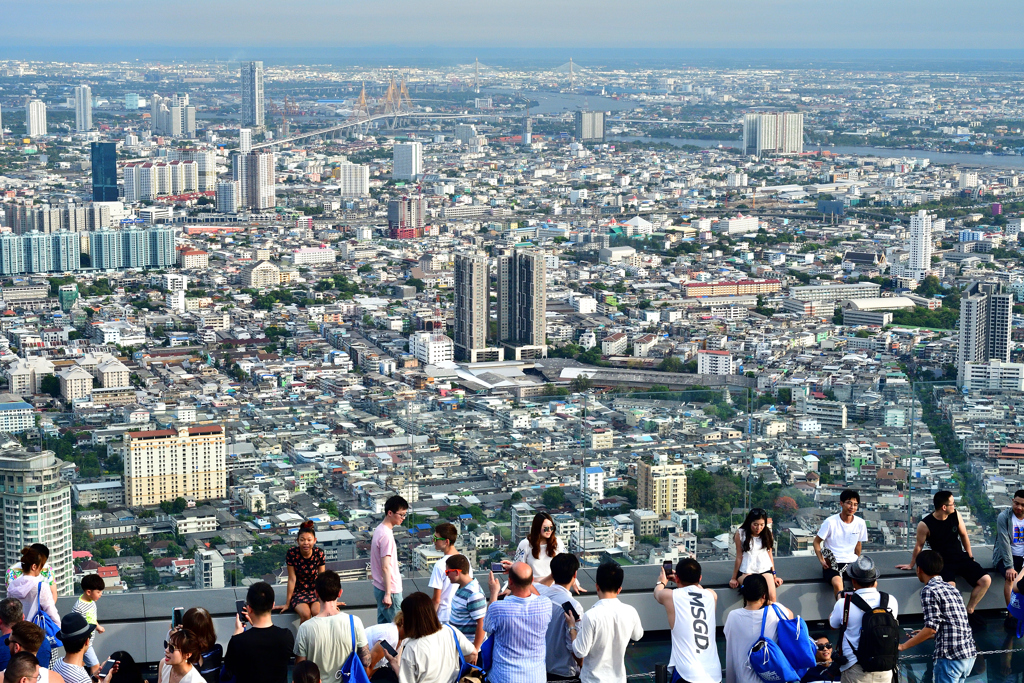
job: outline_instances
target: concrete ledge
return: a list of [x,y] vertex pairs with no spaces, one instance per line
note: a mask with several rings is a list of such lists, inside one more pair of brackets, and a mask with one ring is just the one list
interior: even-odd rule
[[[235,601],[245,598],[246,588],[240,587],[209,590],[175,591],[157,591],[104,596],[97,604],[99,621],[107,631],[96,639],[97,654],[103,657],[116,650],[127,650],[140,662],[155,662],[163,656],[162,644],[168,632],[173,608],[203,606],[214,615],[219,642],[226,647],[234,628]],[[810,623],[827,620],[834,604],[830,588],[822,581],[820,563],[812,556],[777,558],[776,567],[785,584],[778,588],[779,601]],[[654,601],[651,593],[660,570],[657,565],[625,567],[625,581],[621,600],[638,609],[646,632],[668,630],[664,609]],[[907,550],[870,553],[881,571],[880,588],[897,598],[901,615],[921,615],[920,583],[912,573],[895,569],[895,565],[910,560]],[[703,562],[703,585],[718,593],[716,617],[720,629],[729,611],[742,606],[738,593],[728,587],[734,562]],[[376,607],[370,581],[344,582],[341,600],[347,603],[346,609],[367,624],[376,624]],[[1005,609],[1002,598],[1002,576],[993,574],[992,586],[979,607],[985,610]],[[594,578],[597,569],[585,568],[580,571],[580,582],[588,592],[578,597],[587,609],[596,601]],[[405,595],[420,591],[431,594],[427,577],[404,578]],[[299,619],[292,613],[274,615],[274,624],[295,630]],[[975,558],[985,567],[991,567],[991,547],[975,548]],[[63,616],[72,610],[76,598],[61,598],[56,605]],[[279,604],[284,602],[286,586],[275,586]],[[958,586],[966,597],[971,588],[959,580]]]

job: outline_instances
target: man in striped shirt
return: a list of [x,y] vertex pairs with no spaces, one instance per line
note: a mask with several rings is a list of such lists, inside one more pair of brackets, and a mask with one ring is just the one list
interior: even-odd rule
[[470,576],[470,564],[468,559],[460,553],[447,558],[446,576],[451,583],[458,586],[451,600],[448,623],[459,630],[471,640],[478,652],[484,639],[483,621],[487,611],[487,602],[478,581]]
[[489,607],[484,623],[484,629],[494,640],[493,658],[488,680],[492,683],[535,683],[546,680],[546,632],[552,613],[550,601],[532,592],[533,569],[525,562],[516,562],[510,568],[508,586],[512,594],[498,603],[500,584],[491,571],[489,578]]

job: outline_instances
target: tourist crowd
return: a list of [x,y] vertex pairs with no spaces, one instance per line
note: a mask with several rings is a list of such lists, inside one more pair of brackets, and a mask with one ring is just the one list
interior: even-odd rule
[[[341,577],[327,568],[312,522],[300,526],[295,546],[287,554],[288,584],[284,605],[276,605],[274,587],[264,582],[250,584],[225,650],[218,644],[213,619],[205,608],[194,607],[173,618],[158,669],[159,683],[271,683],[332,681],[414,683],[578,681],[582,683],[626,683],[626,648],[645,634],[637,609],[619,598],[625,574],[618,563],[607,561],[595,569],[596,601],[586,611],[580,603],[579,559],[562,549],[551,515],[539,513],[511,561],[492,564],[483,585],[467,557],[457,552],[458,528],[446,522],[434,528],[433,543],[441,555],[429,575],[429,593],[404,594],[393,529],[403,523],[410,507],[399,495],[386,501],[384,519],[372,535],[370,564],[378,623],[370,625],[343,610]],[[827,634],[810,634],[801,617],[776,599],[783,580],[776,573],[771,521],[765,509],[751,509],[735,535],[736,558],[729,584],[742,596],[742,607],[730,611],[723,625],[725,666],[719,656],[716,591],[702,587],[702,566],[691,557],[663,567],[652,596],[665,612],[670,632],[669,669],[674,683],[730,683],[891,683],[901,652],[934,638],[934,682],[964,683],[978,656],[973,633],[981,624],[973,613],[991,583],[988,573],[974,560],[966,531],[948,491],[934,494],[934,511],[920,522],[911,561],[896,568],[914,571],[922,584],[923,629],[909,634],[899,627],[898,600],[878,589],[879,567],[861,549],[868,536],[855,490],[841,494],[841,511],[825,520],[814,538],[814,551],[836,600],[828,621],[839,634],[834,644]],[[0,602],[0,683],[141,683],[140,669],[127,651],[115,651],[101,662],[95,652],[115,648],[103,641],[96,605],[105,591],[102,578],[86,575],[76,606],[62,617],[58,614],[46,547],[37,545],[23,549],[21,563],[7,572],[7,598]],[[995,562],[1004,579],[1011,626],[1024,632],[1024,491],[1016,492],[1012,508],[999,516]],[[292,610],[299,617],[297,632],[273,624],[274,610]],[[973,587],[966,604],[952,582],[959,575]]]

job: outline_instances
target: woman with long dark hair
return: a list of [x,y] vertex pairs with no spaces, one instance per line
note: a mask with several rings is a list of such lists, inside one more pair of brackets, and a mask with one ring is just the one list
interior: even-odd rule
[[315,528],[312,521],[308,520],[300,525],[297,537],[297,544],[286,553],[286,561],[288,572],[287,597],[285,603],[281,608],[282,612],[290,608],[299,614],[301,624],[320,612],[320,605],[315,589],[315,582],[318,575],[326,570],[324,550],[316,546]]
[[513,562],[525,562],[532,567],[534,581],[548,585],[552,583],[550,564],[551,559],[562,551],[555,530],[555,524],[551,515],[546,512],[539,512],[534,517],[529,535],[521,541],[517,548]]
[[729,583],[731,588],[738,588],[748,575],[757,574],[763,575],[766,581],[769,601],[776,601],[776,587],[782,585],[783,580],[776,576],[773,551],[774,541],[772,532],[768,525],[769,519],[766,510],[754,507],[748,514],[735,535],[736,553],[733,575]]
[[194,634],[200,648],[200,662],[198,666],[200,673],[207,683],[218,683],[220,670],[223,658],[223,647],[216,642],[217,638],[212,615],[203,607],[194,607],[187,610],[182,617],[182,626]]
[[40,609],[47,614],[55,623],[60,624],[61,618],[57,611],[52,591],[46,579],[42,577],[42,571],[47,560],[40,552],[33,547],[24,547],[22,551],[20,564],[22,573],[7,586],[7,596],[21,600],[25,620],[31,621]]
[[475,663],[477,654],[474,644],[458,629],[442,625],[438,619],[431,597],[421,592],[417,592],[403,599],[402,607],[405,639],[402,643],[398,658],[384,652],[385,657],[401,683],[456,683],[461,670],[460,649],[464,658],[470,663]]

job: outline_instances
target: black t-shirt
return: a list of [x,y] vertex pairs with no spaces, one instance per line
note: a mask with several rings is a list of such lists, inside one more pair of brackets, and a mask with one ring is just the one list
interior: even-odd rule
[[266,628],[250,628],[241,634],[235,635],[230,639],[224,661],[226,669],[233,673],[238,683],[288,683],[288,665],[294,649],[294,637],[291,631],[277,626],[271,626]]
[[828,665],[819,664],[809,669],[805,675],[801,678],[801,683],[812,683],[820,681],[840,681],[840,675],[837,667],[834,662]]

